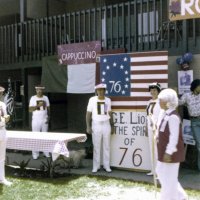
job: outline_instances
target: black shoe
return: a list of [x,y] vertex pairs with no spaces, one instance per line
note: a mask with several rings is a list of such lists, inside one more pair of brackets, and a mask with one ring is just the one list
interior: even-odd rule
[[109,168],[103,168],[106,172],[111,173],[113,171]]

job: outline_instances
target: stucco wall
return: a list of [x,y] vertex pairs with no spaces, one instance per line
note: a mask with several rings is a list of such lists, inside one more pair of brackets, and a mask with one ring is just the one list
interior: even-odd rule
[[19,5],[19,1],[13,0],[1,0],[0,3],[0,16],[12,15],[13,14],[19,13],[19,9],[20,11],[19,7],[20,3]]
[[[42,18],[47,16],[47,4],[46,0],[27,0],[27,17],[30,18],[36,19],[37,18]],[[49,8],[48,12],[49,16],[52,16],[62,14],[66,12],[66,3],[61,1],[49,0],[48,6],[49,4]]]

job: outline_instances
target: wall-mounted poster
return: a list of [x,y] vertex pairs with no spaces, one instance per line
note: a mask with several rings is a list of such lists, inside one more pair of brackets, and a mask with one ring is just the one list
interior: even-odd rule
[[185,71],[181,70],[183,71],[178,71],[178,91],[179,95],[182,95],[184,93],[190,92],[190,85],[193,80],[193,70],[189,70]]
[[194,140],[191,128],[191,121],[189,120],[183,119],[182,131],[184,143],[187,144],[191,145],[195,145],[195,140]]

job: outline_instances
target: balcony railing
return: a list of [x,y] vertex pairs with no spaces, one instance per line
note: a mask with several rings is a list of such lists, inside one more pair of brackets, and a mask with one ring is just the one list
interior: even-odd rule
[[182,51],[190,50],[190,47],[194,52],[198,47],[198,27],[198,19],[173,22],[169,22],[167,19],[167,4],[162,0],[145,0],[141,1],[136,0],[124,3],[71,13],[45,18],[0,27],[0,64],[7,64],[20,62],[40,60],[44,56],[55,55],[57,52],[57,45],[64,44],[98,40],[102,41],[102,48],[109,49],[126,48],[127,52],[136,51],[163,50],[170,50],[171,53],[183,53]]

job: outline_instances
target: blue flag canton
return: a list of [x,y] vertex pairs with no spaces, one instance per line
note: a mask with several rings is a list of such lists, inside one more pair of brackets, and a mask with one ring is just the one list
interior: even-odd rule
[[100,78],[101,82],[107,84],[107,86],[106,95],[111,96],[130,96],[130,56],[127,54],[119,54],[117,55],[113,55],[101,56],[100,63]]

